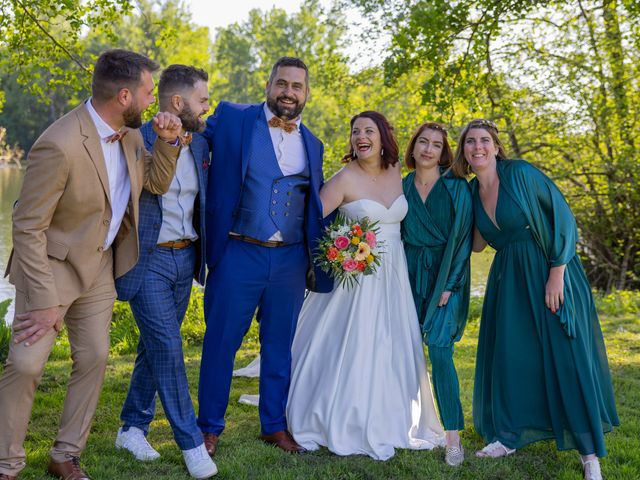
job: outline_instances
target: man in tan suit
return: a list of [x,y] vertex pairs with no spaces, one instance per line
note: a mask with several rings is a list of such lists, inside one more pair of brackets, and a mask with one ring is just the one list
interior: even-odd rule
[[91,98],[52,124],[39,138],[30,151],[23,185],[13,216],[13,250],[7,270],[16,289],[13,336],[7,361],[0,382],[0,480],[14,480],[25,465],[24,443],[36,388],[41,378],[50,350],[64,321],[71,346],[73,363],[59,431],[50,453],[49,474],[65,480],[89,479],[80,466],[79,457],[86,444],[101,388],[109,350],[109,328],[115,296],[114,279],[133,267],[138,257],[138,200],[143,187],[156,195],[167,192],[174,174],[179,149],[180,119],[163,111],[154,118],[154,128],[158,136],[153,155],[146,152],[141,134],[137,129],[141,124],[141,114],[154,100],[152,74],[159,66],[147,57],[124,50],[109,50],[101,55],[94,68]]

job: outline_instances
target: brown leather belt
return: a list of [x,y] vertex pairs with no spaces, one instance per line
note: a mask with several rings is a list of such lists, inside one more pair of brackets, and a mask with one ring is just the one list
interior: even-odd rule
[[234,233],[229,233],[229,238],[236,240],[244,241],[244,242],[271,248],[281,247],[286,245],[286,243],[282,241],[275,241],[271,240],[265,241],[261,241],[257,239],[243,235],[238,234]]
[[186,248],[192,244],[193,242],[189,239],[185,239],[181,240],[178,240],[160,243],[157,244],[157,247],[169,248],[174,249],[182,249]]

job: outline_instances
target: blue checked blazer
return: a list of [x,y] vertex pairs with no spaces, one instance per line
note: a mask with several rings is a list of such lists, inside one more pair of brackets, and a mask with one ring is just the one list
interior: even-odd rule
[[[143,189],[139,202],[139,257],[138,262],[134,268],[116,280],[116,288],[119,300],[128,301],[136,295],[144,278],[150,256],[155,250],[162,223],[162,196],[152,194]],[[206,264],[205,253],[206,238],[205,219],[205,193],[207,189],[207,171],[210,165],[210,156],[207,142],[200,134],[193,134],[192,142],[189,147],[193,156],[198,176],[199,193],[196,198],[194,212],[194,226],[199,238],[195,243],[196,253],[196,259],[194,273],[194,279],[204,285]],[[152,127],[151,122],[147,122],[140,129],[147,149],[151,150],[157,136]]]

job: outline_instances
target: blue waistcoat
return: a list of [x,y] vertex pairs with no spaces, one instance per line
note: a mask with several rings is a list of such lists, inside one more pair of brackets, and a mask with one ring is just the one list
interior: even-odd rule
[[284,176],[279,166],[266,121],[263,117],[256,122],[251,144],[247,172],[245,177],[239,206],[234,213],[233,232],[264,241],[268,240],[279,230],[284,242],[290,244],[304,241],[304,221],[306,196],[309,188],[309,171],[308,160],[305,158],[305,168],[299,174]]

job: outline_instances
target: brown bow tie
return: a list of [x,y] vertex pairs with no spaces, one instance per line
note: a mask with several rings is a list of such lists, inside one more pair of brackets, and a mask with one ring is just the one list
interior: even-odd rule
[[283,129],[286,133],[290,133],[297,129],[297,124],[294,122],[286,122],[278,117],[275,116],[270,119],[268,123],[270,127],[275,128],[279,128]]
[[122,140],[125,137],[129,130],[127,129],[122,129],[117,132],[105,138],[106,143],[111,143]]
[[193,137],[191,132],[186,132],[185,134],[179,137],[180,145],[185,147],[190,145],[191,142]]

